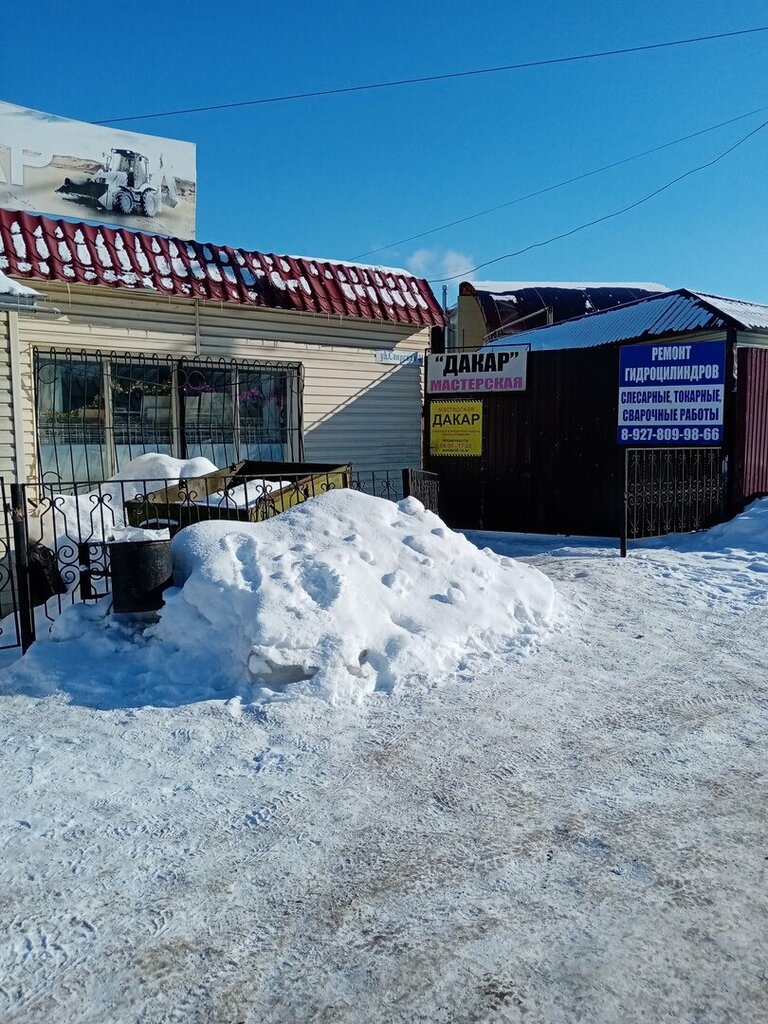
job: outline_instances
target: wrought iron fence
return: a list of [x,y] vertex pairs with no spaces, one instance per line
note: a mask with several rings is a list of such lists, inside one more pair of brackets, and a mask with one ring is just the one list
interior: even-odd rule
[[14,516],[16,509],[12,506],[10,490],[6,485],[4,480],[0,478],[0,495],[3,507],[3,513],[0,522],[0,650],[16,647],[21,645],[19,608],[16,563],[16,551],[18,546],[14,541]]
[[721,521],[724,515],[725,487],[724,455],[721,448],[629,448],[625,455],[625,538],[632,539],[699,530]]
[[439,478],[436,473],[423,470],[410,468],[402,471],[404,495],[416,497],[429,510],[439,515]]
[[249,463],[259,471],[245,472],[240,463],[218,473],[192,479],[109,480],[87,483],[74,480],[41,481],[9,488],[1,481],[4,520],[0,535],[0,597],[3,617],[0,626],[0,647],[28,646],[37,632],[49,628],[66,606],[79,602],[97,600],[111,594],[109,542],[129,538],[134,530],[167,531],[169,535],[190,524],[210,519],[261,522],[326,491],[346,487],[395,502],[412,493],[420,478],[411,471],[354,471],[350,465],[283,464]]

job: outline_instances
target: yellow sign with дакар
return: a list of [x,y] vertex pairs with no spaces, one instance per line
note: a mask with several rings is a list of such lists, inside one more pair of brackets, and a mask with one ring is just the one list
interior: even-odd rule
[[436,401],[429,402],[429,451],[432,456],[480,456],[482,452],[482,401],[470,401],[458,400]]

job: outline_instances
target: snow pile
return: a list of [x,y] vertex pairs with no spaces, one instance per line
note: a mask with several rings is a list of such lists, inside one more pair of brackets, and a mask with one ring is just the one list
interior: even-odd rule
[[40,294],[31,287],[15,282],[0,270],[0,295],[9,295],[17,297],[36,297]]
[[[124,503],[140,494],[161,489],[167,485],[215,471],[217,467],[206,458],[182,460],[157,453],[148,453],[137,457],[106,482],[90,492],[77,495],[54,494],[52,500],[47,496],[41,508],[41,515],[36,518],[33,513],[30,522],[30,531],[33,541],[39,539],[50,548],[59,548],[64,541],[68,551],[70,542],[84,542],[99,543],[118,535],[125,527]],[[122,536],[118,539],[130,539]]]
[[155,625],[129,623],[107,614],[107,604],[76,607],[64,613],[53,626],[50,642],[37,643],[14,669],[8,683],[16,691],[39,694],[63,690],[74,700],[94,706],[161,705],[238,697],[247,702],[281,696],[317,695],[333,701],[356,701],[378,689],[388,692],[412,677],[438,679],[447,672],[467,670],[500,656],[504,670],[555,628],[562,615],[553,585],[540,571],[473,546],[412,498],[396,503],[340,489],[317,497],[263,523],[212,521],[189,526],[174,537],[173,550],[177,586],[166,592],[166,603]]
[[[200,457],[185,460],[158,453],[145,453],[130,462],[111,479],[115,481],[142,481],[156,482],[167,481],[176,482],[181,479],[195,478],[216,471],[218,467],[206,458]],[[143,488],[139,488],[133,493],[140,493]]]
[[154,633],[158,639],[183,648],[192,663],[224,664],[237,675],[275,692],[290,684],[306,684],[299,688],[345,699],[392,687],[402,678],[415,673],[439,673],[456,667],[468,651],[484,652],[527,646],[553,625],[556,595],[550,582],[536,570],[477,549],[411,498],[397,504],[349,490],[339,490],[309,501],[263,524],[207,522],[182,530],[173,541],[174,563],[181,590],[169,599]]
[[753,502],[739,515],[728,521],[705,530],[691,534],[670,535],[639,542],[645,547],[672,547],[677,550],[695,552],[768,552],[768,498],[762,498]]
[[685,539],[692,550],[724,551],[731,550],[758,551],[768,551],[768,498],[753,501],[740,515],[727,522],[716,526],[701,534],[697,534]]

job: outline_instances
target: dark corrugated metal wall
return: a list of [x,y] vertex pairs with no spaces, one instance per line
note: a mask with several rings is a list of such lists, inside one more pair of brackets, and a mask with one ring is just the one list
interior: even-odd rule
[[736,464],[737,479],[735,493],[737,508],[756,497],[768,494],[768,348],[741,348],[738,355],[738,436]]
[[[452,527],[531,532],[619,536],[623,522],[624,452],[616,443],[617,397],[619,348],[615,346],[530,353],[528,357],[528,386],[525,392],[483,397],[483,456],[479,458],[426,457],[426,467],[440,475],[440,512]],[[768,348],[741,348],[738,352],[737,394],[726,391],[726,445],[722,451],[733,471],[725,517],[738,513],[751,499],[768,493]]]
[[530,353],[528,359],[528,384],[526,392],[484,397],[483,458],[428,457],[428,468],[441,475],[441,513],[451,526],[486,529],[618,536],[623,518],[623,454],[616,446],[618,350],[604,348]]

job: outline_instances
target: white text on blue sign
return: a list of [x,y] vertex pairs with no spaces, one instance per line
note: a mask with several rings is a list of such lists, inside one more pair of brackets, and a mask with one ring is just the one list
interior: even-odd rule
[[620,349],[620,369],[617,441],[622,444],[720,445],[723,439],[723,419],[725,380],[725,341],[718,340],[683,344],[633,345]]

